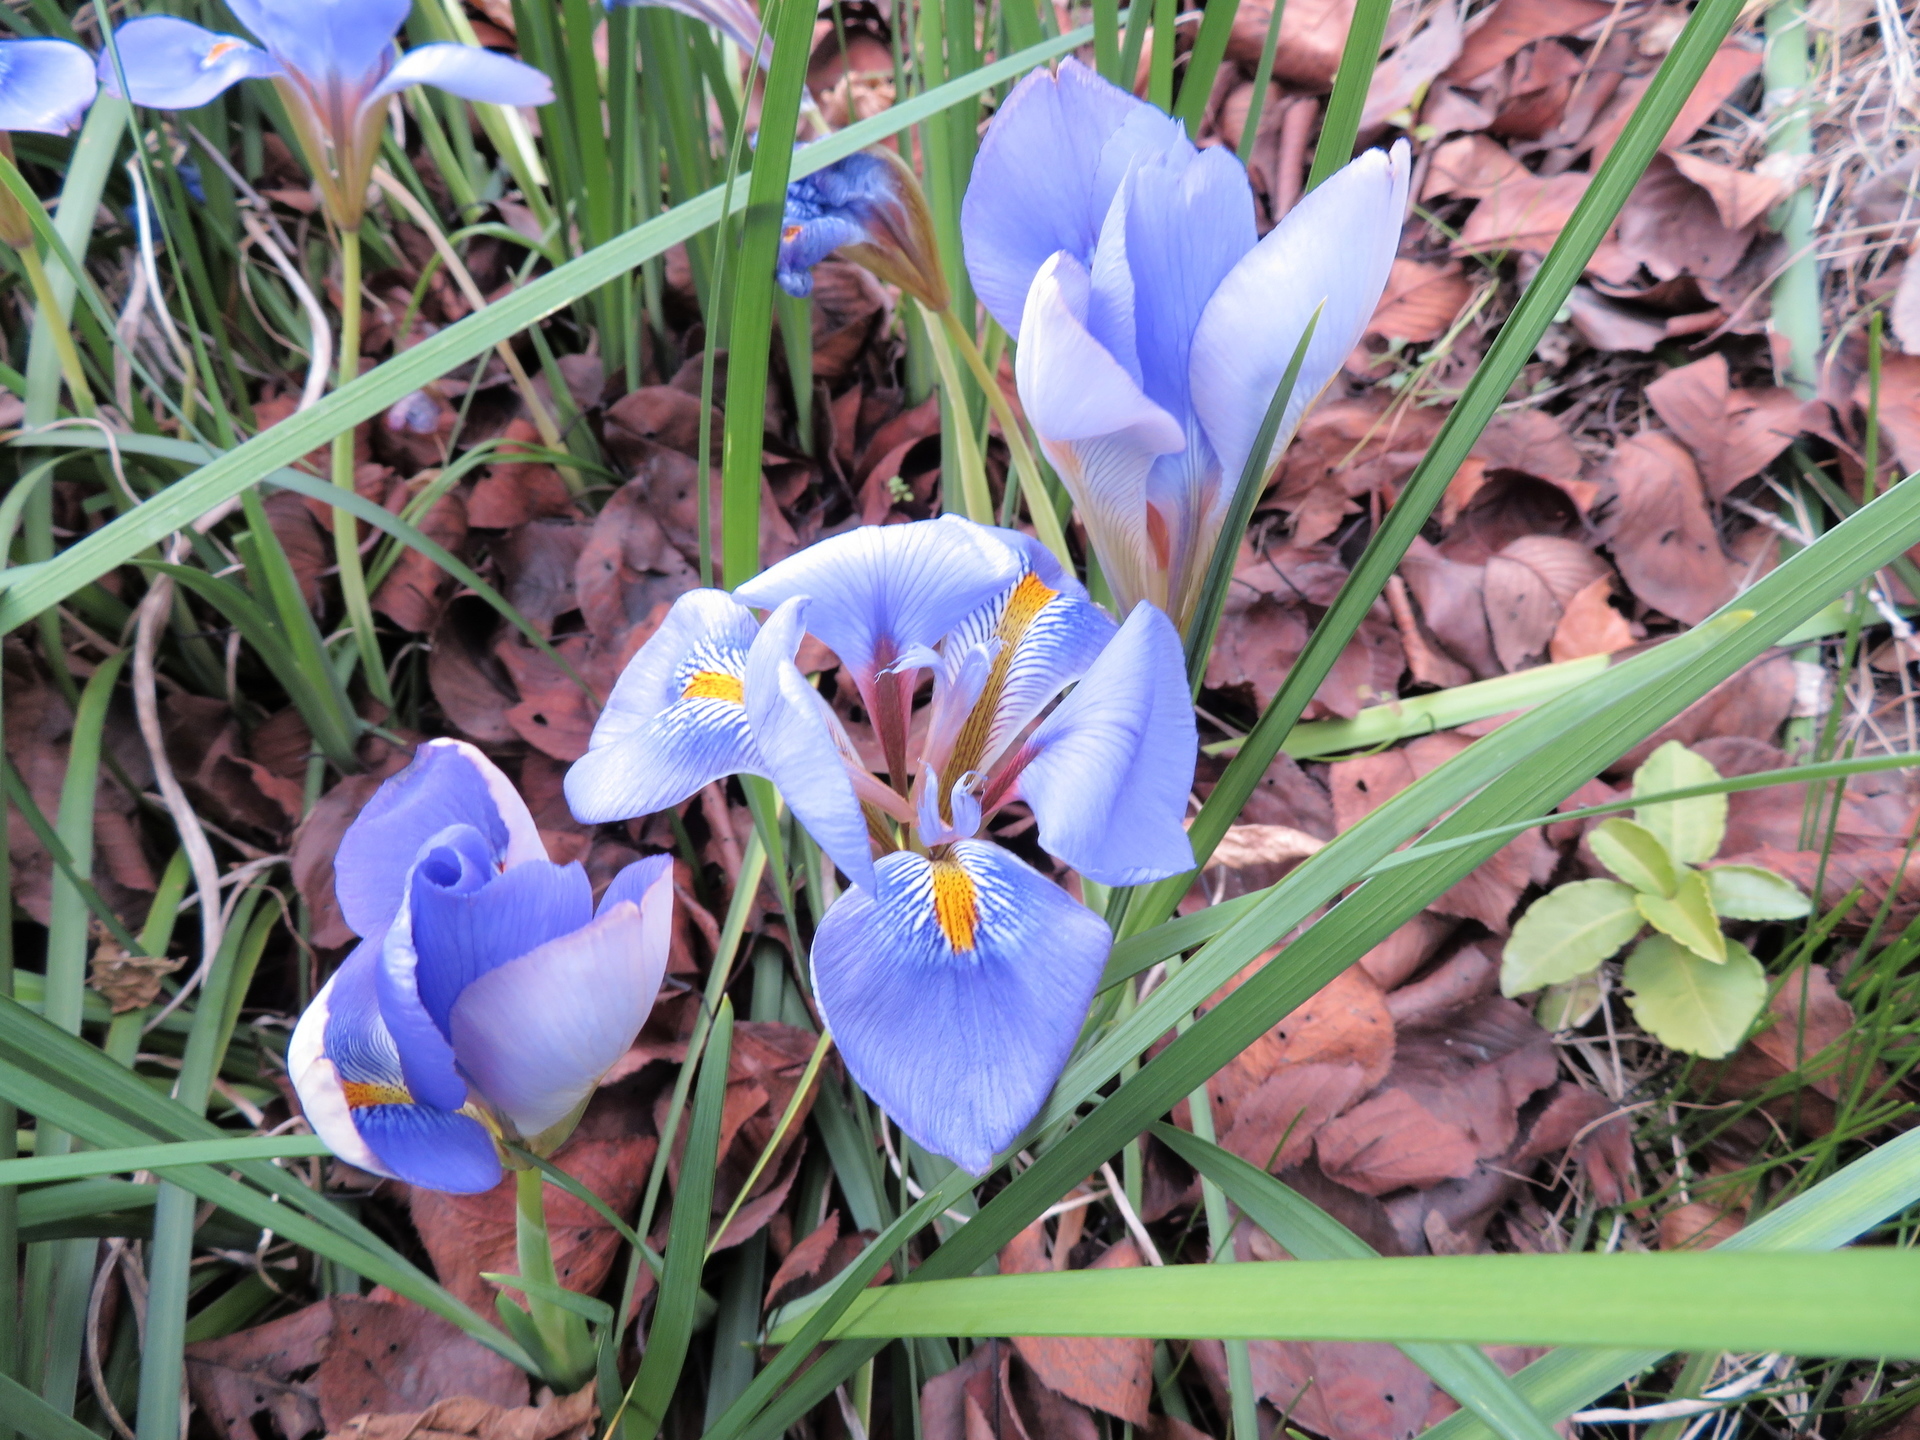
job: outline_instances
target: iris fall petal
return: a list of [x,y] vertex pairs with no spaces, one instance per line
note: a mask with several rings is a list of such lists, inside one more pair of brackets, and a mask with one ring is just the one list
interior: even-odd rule
[[513,58],[470,45],[450,43],[435,43],[416,47],[402,56],[362,105],[377,104],[384,97],[418,84],[429,84],[466,100],[512,106],[541,106],[553,102],[552,82],[544,73]]
[[852,1076],[916,1142],[979,1175],[1039,1111],[1070,1054],[1112,943],[1106,923],[1011,854],[985,841],[962,841],[940,860],[898,851],[875,863],[875,887],[851,889],[830,907],[811,952],[816,994]]
[[59,135],[71,132],[78,124],[96,94],[95,63],[84,49],[67,41],[48,38],[29,38],[0,42],[0,131],[27,131]]
[[[266,51],[238,37],[219,34],[171,16],[147,16],[127,22],[115,32],[115,45],[131,102],[137,105],[166,109],[190,109],[203,106],[237,82],[251,78],[272,78],[283,74],[280,64]],[[99,81],[109,94],[120,94],[120,73],[115,70],[112,54],[102,53],[99,60]]]

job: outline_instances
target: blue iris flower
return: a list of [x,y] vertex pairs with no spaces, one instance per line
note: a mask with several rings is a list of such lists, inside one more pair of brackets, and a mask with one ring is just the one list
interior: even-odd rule
[[1406,206],[1409,162],[1406,144],[1364,155],[1321,184],[1256,243],[1253,198],[1244,168],[1228,150],[1192,146],[1181,124],[1068,59],[1057,72],[1035,71],[1016,87],[988,129],[972,173],[961,216],[967,267],[980,301],[1019,343],[1015,375],[1025,412],[1073,498],[1107,578],[1124,607],[1148,599],[1187,625],[1230,501],[1272,397],[1312,316],[1320,315],[1267,468],[1364,334],[1392,266]]
[[788,187],[776,274],[781,287],[798,298],[812,293],[812,267],[836,251],[900,287],[935,311],[945,309],[950,299],[925,198],[910,168],[889,149],[856,153],[792,182]]
[[[729,773],[765,775],[852,885],[824,915],[811,949],[815,994],[852,1075],[921,1146],[983,1173],[1038,1112],[1070,1056],[1112,943],[1108,925],[1051,880],[980,833],[992,813],[1017,800],[1033,811],[1040,847],[1088,878],[1109,885],[1139,884],[1193,868],[1183,823],[1197,739],[1178,638],[1163,613],[1143,603],[1116,626],[1037,541],[952,516],[906,525],[858,528],[799,552],[728,594],[702,589],[683,595],[622,675],[564,789],[576,817],[594,823],[662,811]],[[832,710],[792,663],[804,632],[832,648],[872,722],[888,778],[869,773]],[[929,670],[934,682],[925,715],[912,714],[917,685]],[[761,624],[747,607],[772,611]]]
[[[437,42],[397,55],[393,42],[411,7],[411,0],[230,0],[229,8],[261,43],[216,33],[172,16],[149,16],[126,22],[115,31],[115,47],[131,101],[162,109],[192,109],[206,104],[234,84],[248,78],[271,79],[284,99],[306,159],[337,224],[349,229],[359,226],[389,96],[417,84],[432,84],[464,99],[514,106],[545,105],[554,98],[549,77],[520,61],[471,46]],[[109,94],[121,94],[112,55],[101,55],[98,78]]]
[[0,41],[0,132],[27,131],[60,135],[75,129],[96,96],[93,58],[82,48],[69,42],[46,37]]
[[669,855],[639,861],[618,872],[596,908],[583,867],[551,864],[527,808],[504,775],[469,744],[438,739],[422,746],[410,767],[384,783],[344,835],[335,857],[335,892],[343,917],[363,939],[302,1016],[291,1039],[287,1064],[309,1123],[336,1155],[365,1169],[435,1190],[466,1194],[491,1189],[502,1178],[496,1136],[547,1154],[567,1136],[603,1074],[627,1051],[652,1006],[668,962],[673,896]]
[[771,64],[772,41],[765,35],[760,17],[746,0],[603,0],[607,9],[625,6],[653,6],[669,9],[711,26],[727,36],[746,54],[754,56],[763,68]]

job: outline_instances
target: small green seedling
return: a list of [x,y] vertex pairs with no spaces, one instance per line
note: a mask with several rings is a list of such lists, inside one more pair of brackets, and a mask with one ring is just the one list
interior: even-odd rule
[[[1767,976],[1753,954],[1722,931],[1721,920],[1788,920],[1808,915],[1812,902],[1786,878],[1758,866],[1734,865],[1697,869],[1716,855],[1724,836],[1729,803],[1723,793],[1638,807],[1632,819],[1610,818],[1589,834],[1592,852],[1618,879],[1583,880],[1560,886],[1535,901],[1517,922],[1503,952],[1502,992],[1510,997],[1544,989],[1536,1014],[1548,1028],[1568,1028],[1589,1019],[1602,1000],[1599,966],[1651,927],[1626,958],[1622,977],[1636,1021],[1668,1047],[1707,1058],[1725,1057],[1742,1040],[1767,999]],[[1633,777],[1635,797],[1710,784],[1722,778],[1707,760],[1674,741],[1656,749]]]

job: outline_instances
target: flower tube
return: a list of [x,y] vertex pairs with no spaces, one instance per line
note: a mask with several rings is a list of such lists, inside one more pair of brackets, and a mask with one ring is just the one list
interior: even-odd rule
[[[126,22],[115,31],[115,47],[132,103],[163,109],[191,109],[205,104],[234,84],[249,78],[271,79],[284,100],[306,160],[335,222],[346,230],[358,230],[386,113],[385,98],[416,84],[431,84],[467,100],[517,106],[545,105],[553,100],[551,81],[541,72],[515,59],[470,46],[436,42],[396,56],[394,40],[411,7],[408,0],[233,0],[229,7],[260,43],[213,32],[172,16],[148,16]],[[98,79],[109,94],[122,94],[112,55],[101,56]]]
[[1271,400],[1313,315],[1320,314],[1266,469],[1364,333],[1391,270],[1406,204],[1409,160],[1404,142],[1356,159],[1303,199],[1266,237],[1256,239],[1252,193],[1243,167],[1227,150],[1194,148],[1178,123],[1068,59],[1056,74],[1037,70],[1016,87],[987,131],[963,205],[962,228],[969,274],[984,305],[1020,343],[1015,372],[1023,406],[1082,517],[1106,575],[1123,607],[1152,600],[1184,628],[1192,615],[1225,515]]
[[[1040,848],[1088,878],[1111,886],[1143,883],[1192,868],[1183,821],[1197,748],[1178,637],[1161,611],[1141,604],[1117,627],[1041,544],[1017,533],[950,518],[852,531],[800,551],[725,597],[709,591],[684,595],[623,676],[565,788],[577,817],[602,821],[677,803],[720,775],[744,771],[767,776],[852,883],[823,916],[811,950],[815,994],[853,1077],[916,1142],[979,1174],[1037,1114],[1070,1055],[1112,943],[1107,924],[1025,860],[982,835],[993,814],[1018,800],[1034,812]],[[834,714],[792,663],[803,629],[833,649],[872,723],[888,770],[885,779],[866,772]],[[916,688],[927,670],[934,678],[925,715],[912,714]],[[755,634],[749,606],[772,611]]]
[[337,900],[361,942],[301,1016],[289,1046],[288,1067],[309,1123],[335,1154],[364,1169],[439,1191],[470,1193],[490,1189],[501,1179],[500,1141],[512,1140],[547,1155],[569,1134],[602,1076],[629,1047],[652,1006],[667,965],[672,909],[671,856],[643,859],[617,873],[596,907],[582,866],[550,864],[529,812],[504,775],[468,743],[437,739],[422,746],[409,768],[385,782],[344,835],[335,858]]

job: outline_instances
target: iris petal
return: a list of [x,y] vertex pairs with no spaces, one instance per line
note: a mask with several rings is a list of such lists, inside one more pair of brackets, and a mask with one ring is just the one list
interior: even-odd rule
[[867,231],[857,220],[847,215],[831,214],[796,215],[791,197],[777,259],[777,279],[786,293],[798,297],[810,296],[813,286],[812,268],[842,246],[856,244],[866,239]]
[[[167,109],[192,109],[206,104],[235,83],[248,78],[271,78],[282,74],[280,65],[267,52],[237,37],[219,34],[171,16],[149,16],[130,21],[116,29],[114,39],[129,98],[136,105]],[[102,53],[98,63],[98,79],[107,93],[119,95],[121,75],[115,70],[112,54]]]
[[411,9],[411,0],[229,0],[229,9],[277,58],[323,89],[335,78],[352,88],[363,82],[371,85],[392,56],[393,40]]
[[497,862],[510,866],[546,858],[546,851],[526,805],[505,775],[470,743],[441,739],[419,746],[411,765],[382,784],[345,833],[334,857],[336,898],[347,923],[359,936],[370,936],[387,928],[400,908],[409,873],[425,843],[452,825],[468,825],[482,833]]
[[865,694],[877,670],[894,662],[911,646],[934,646],[964,617],[1019,576],[1019,560],[990,530],[953,515],[934,520],[891,526],[866,526],[817,542],[736,588],[735,596],[746,605],[770,609],[796,596],[811,598],[806,627],[834,650]]
[[94,60],[84,49],[69,42],[47,38],[31,38],[0,42],[0,131],[28,131],[59,135],[73,131],[95,96],[96,86]]
[[833,904],[818,930],[811,956],[816,994],[853,1077],[916,1142],[979,1175],[1038,1112],[1069,1056],[1112,943],[1106,923],[1013,855],[985,841],[963,841],[938,862],[912,852],[894,852],[875,863],[876,887],[851,889]]
[[871,883],[872,863],[868,827],[848,769],[858,765],[832,711],[792,662],[802,637],[809,601],[803,596],[782,603],[768,619],[750,653],[746,669],[745,700],[750,722],[769,777],[810,835],[855,884]]
[[400,58],[362,104],[362,110],[389,95],[418,84],[429,84],[466,100],[512,106],[543,106],[554,100],[551,80],[545,73],[511,57],[473,46],[451,43],[433,43],[412,48]]
[[1033,810],[1042,847],[1091,879],[1110,885],[1139,884],[1192,869],[1194,857],[1182,823],[1192,782],[1197,738],[1179,638],[1164,614],[1145,603],[1137,607],[1084,677],[1022,747],[1017,792]]
[[381,1104],[355,1112],[360,1131],[394,1177],[419,1187],[456,1194],[478,1193],[493,1189],[503,1176],[495,1143],[484,1125],[467,1115],[416,1104]]
[[758,52],[759,63],[764,67],[771,64],[772,43],[762,30],[760,18],[744,0],[604,0],[608,9],[629,5],[654,5],[681,13],[719,30],[730,38],[747,54]]
[[1409,152],[1403,140],[1389,152],[1371,151],[1347,165],[1306,197],[1228,273],[1205,308],[1193,339],[1190,372],[1194,409],[1220,458],[1222,473],[1237,482],[1268,406],[1312,314],[1325,302],[1276,441],[1274,457],[1360,340],[1385,286],[1397,248],[1407,201]]
[[981,301],[1014,338],[1021,338],[1027,292],[1044,261],[1062,249],[1084,264],[1091,258],[1107,209],[1133,154],[1183,142],[1180,124],[1068,58],[1055,74],[1038,69],[1019,83],[1002,106],[982,142],[962,208],[961,222],[967,269]]
[[1086,323],[1091,295],[1088,273],[1073,257],[1061,252],[1045,262],[1028,293],[1024,335],[1016,357],[1016,377],[1023,406],[1087,527],[1109,582],[1126,605],[1154,596],[1166,542],[1149,529],[1146,482],[1157,457],[1184,450],[1187,435],[1181,421],[1150,399],[1121,364],[1089,332]]
[[453,1043],[463,1069],[486,1099],[529,1140],[567,1119],[632,1043],[653,1004],[667,966],[672,896],[670,871],[663,871],[643,906],[622,899],[589,924],[482,975],[463,991],[451,1014]]
[[704,589],[682,595],[621,675],[590,737],[588,753],[569,769],[563,787],[574,816],[585,824],[655,813],[678,803],[718,778],[739,772],[759,773],[763,764],[748,725],[741,689],[747,653],[759,629],[750,612],[722,591]]

